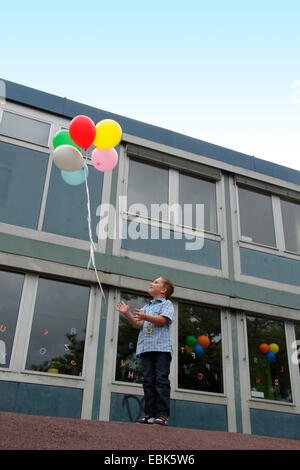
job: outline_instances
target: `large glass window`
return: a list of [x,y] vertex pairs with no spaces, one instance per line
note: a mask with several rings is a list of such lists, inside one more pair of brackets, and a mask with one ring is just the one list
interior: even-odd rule
[[[192,214],[192,221],[188,224],[198,229],[216,233],[217,231],[216,197],[216,186],[215,182],[209,181],[183,174],[180,174],[179,179],[179,203],[183,211],[184,204],[192,204],[193,209]],[[195,211],[196,204],[200,204],[204,205],[204,227],[201,218],[196,217],[196,209]]]
[[78,376],[82,374],[82,368],[84,351],[86,328],[90,290],[88,286],[79,285],[41,278],[39,280],[32,326],[26,364],[26,369],[45,372],[65,374]]
[[257,398],[291,402],[292,400],[285,334],[284,321],[274,320],[252,316],[247,316],[247,323],[248,345],[250,372],[251,396]]
[[[89,240],[87,216],[87,198],[85,185],[84,183],[78,186],[72,186],[68,184],[62,179],[60,170],[53,164],[52,167],[46,206],[43,227],[43,231],[85,240]],[[90,199],[92,233],[95,240],[96,237],[96,225],[99,220],[96,215],[98,206],[101,201],[103,178],[103,174],[90,165],[88,167],[88,183]]]
[[294,252],[300,253],[300,204],[286,200],[281,200],[281,204],[282,216],[284,232],[285,242],[285,246],[286,250]]
[[47,154],[22,147],[0,142],[0,221],[6,223],[30,228],[37,229],[38,222],[48,160]]
[[23,284],[24,279],[24,275],[10,272],[0,271],[0,367],[4,367],[8,368],[10,363],[11,355],[15,333]]
[[169,177],[167,169],[139,162],[131,159],[129,163],[128,190],[127,197],[128,211],[132,204],[141,204],[145,206],[145,213],[139,210],[133,212],[141,212],[141,215],[151,216],[151,204],[167,204],[169,200],[168,196],[169,190]]
[[[140,359],[136,357],[136,349],[138,336],[140,330],[134,328],[128,321],[123,314],[119,313],[119,325],[117,349],[117,356],[115,376],[116,380],[120,381],[136,383],[142,383],[142,375]],[[135,308],[141,308],[151,299],[148,297],[125,292],[121,292],[121,300],[125,301],[126,303],[131,302],[130,310],[133,314]]]
[[178,309],[179,313],[178,346],[178,387],[184,389],[201,391],[219,393],[223,393],[222,352],[222,340],[220,311],[217,309],[193,304],[183,303],[179,303]]
[[238,187],[241,240],[253,242],[269,246],[276,246],[271,196],[263,193],[249,190],[242,187]]
[[4,111],[2,119],[0,126],[0,133],[5,135],[26,141],[35,143],[44,146],[48,146],[48,142],[50,129],[50,124],[34,119],[26,117],[13,113],[6,111]]

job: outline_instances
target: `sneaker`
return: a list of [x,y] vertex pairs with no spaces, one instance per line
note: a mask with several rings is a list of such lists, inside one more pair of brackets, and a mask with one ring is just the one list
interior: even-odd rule
[[155,417],[154,424],[161,425],[166,425],[164,426],[168,425],[168,418],[165,416],[161,416],[156,418]]
[[146,417],[141,418],[136,421],[137,424],[154,424],[155,418],[150,416],[144,416]]

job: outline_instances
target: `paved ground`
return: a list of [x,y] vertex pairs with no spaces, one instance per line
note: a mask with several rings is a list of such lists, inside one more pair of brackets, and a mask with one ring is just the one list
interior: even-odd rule
[[300,450],[300,441],[265,437],[235,433],[197,430],[182,428],[135,424],[131,423],[110,422],[48,417],[0,412],[0,450],[141,450],[273,450]]

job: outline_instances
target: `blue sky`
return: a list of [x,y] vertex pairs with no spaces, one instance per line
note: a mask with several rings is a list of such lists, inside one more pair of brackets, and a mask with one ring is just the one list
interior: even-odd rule
[[273,1],[203,0],[101,1],[53,1],[45,3],[29,0],[7,2],[1,6],[0,51],[0,77],[116,113],[156,125],[300,170],[300,0]]

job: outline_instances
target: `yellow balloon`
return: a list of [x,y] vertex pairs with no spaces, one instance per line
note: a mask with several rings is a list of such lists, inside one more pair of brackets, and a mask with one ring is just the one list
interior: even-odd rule
[[96,135],[95,139],[93,143],[95,147],[102,150],[106,150],[114,147],[120,142],[122,135],[122,130],[120,125],[116,121],[109,119],[105,119],[101,121],[96,125]]
[[271,343],[270,346],[270,352],[271,350],[274,354],[278,354],[277,353],[279,350],[279,346],[275,343]]

